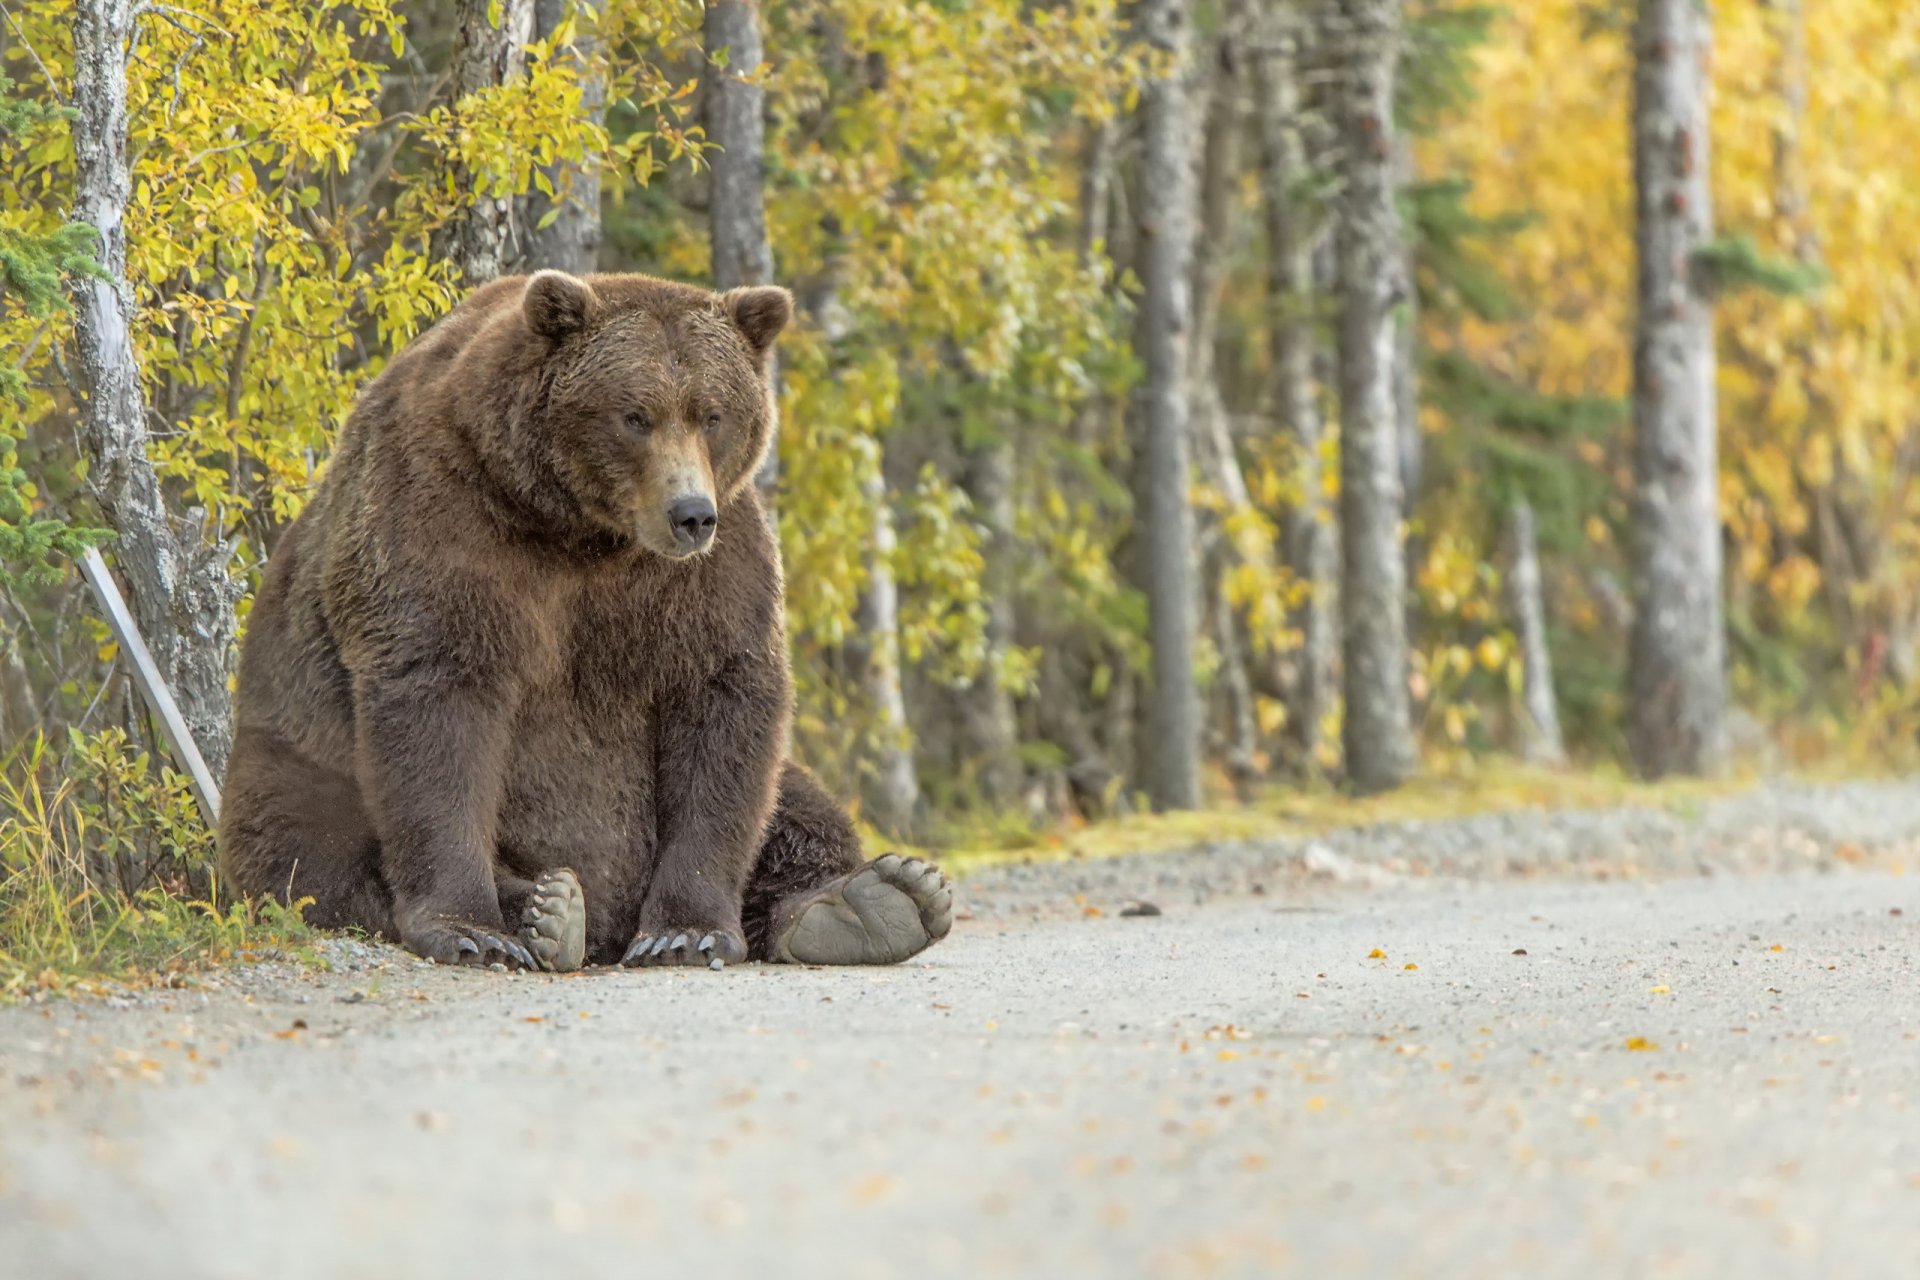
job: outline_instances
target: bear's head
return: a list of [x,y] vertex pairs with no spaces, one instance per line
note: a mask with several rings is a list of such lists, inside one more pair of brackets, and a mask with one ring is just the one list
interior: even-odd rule
[[791,294],[779,287],[744,287],[721,294],[641,276],[580,277],[545,269],[526,280],[521,305],[522,319],[535,340],[549,343],[545,401],[537,428],[557,475],[588,520],[663,556],[679,559],[708,551],[723,517],[752,480],[773,438],[777,413],[768,379],[769,352],[793,312]]

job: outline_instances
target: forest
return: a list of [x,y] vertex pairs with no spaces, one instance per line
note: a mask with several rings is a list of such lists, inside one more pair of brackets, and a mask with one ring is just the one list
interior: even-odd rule
[[1756,769],[1884,768],[1913,756],[1920,635],[1920,180],[1920,8],[1874,0],[1529,0],[454,0],[181,0],[4,0],[0,42],[0,908],[72,873],[125,894],[197,884],[211,841],[192,792],[76,562],[99,548],[214,775],[227,755],[233,654],[264,566],[314,486],[358,391],[469,288],[543,267],[791,288],[800,314],[779,348],[780,439],[761,479],[785,557],[795,750],[879,834],[936,846],[988,829],[1014,840],[1149,810],[1225,809],[1304,789],[1374,795],[1428,772],[1503,760],[1652,779]]

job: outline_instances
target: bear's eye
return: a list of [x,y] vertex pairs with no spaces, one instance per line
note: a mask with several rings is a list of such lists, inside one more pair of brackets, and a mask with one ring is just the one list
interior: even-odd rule
[[632,431],[636,433],[644,433],[652,430],[652,424],[650,418],[644,411],[636,410],[630,410],[625,415],[625,425]]
[[708,431],[716,431],[722,424],[722,415],[716,411],[708,414],[705,421],[705,426]]

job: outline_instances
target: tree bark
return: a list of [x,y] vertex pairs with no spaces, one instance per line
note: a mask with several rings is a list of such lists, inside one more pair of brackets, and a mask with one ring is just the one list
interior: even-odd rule
[[[861,487],[875,522],[865,552],[867,585],[855,609],[859,638],[847,646],[866,708],[874,723],[869,746],[861,761],[863,810],[877,828],[895,837],[910,837],[916,826],[920,796],[915,763],[914,736],[909,726],[902,675],[897,582],[892,568],[897,542],[888,495],[884,441],[872,441],[874,455]],[[838,287],[844,268],[837,258],[830,259],[805,296],[808,315],[832,350],[846,339],[848,315],[839,303]]]
[[17,632],[9,630],[0,636],[0,755],[9,754],[39,727],[29,674],[21,651]]
[[[451,92],[458,111],[471,96],[512,82],[524,75],[526,48],[533,28],[534,0],[457,0],[457,27],[451,67]],[[455,189],[472,198],[437,232],[435,250],[453,264],[466,288],[475,289],[501,276],[514,258],[514,200],[472,194],[473,176],[461,165],[454,174]],[[497,12],[497,26],[489,17]]]
[[1565,763],[1565,750],[1557,709],[1547,632],[1542,580],[1532,508],[1526,501],[1516,501],[1509,512],[1509,569],[1507,583],[1509,602],[1523,665],[1519,735],[1520,755],[1529,762],[1556,766]]
[[115,557],[130,594],[135,619],[203,755],[216,775],[224,770],[232,735],[227,677],[236,628],[235,607],[241,587],[226,570],[229,548],[203,531],[204,517],[177,522],[167,508],[159,479],[147,455],[148,411],[132,337],[136,312],[126,272],[125,211],[132,191],[127,146],[127,57],[137,13],[132,0],[81,0],[74,10],[74,82],[75,220],[93,226],[99,234],[97,258],[107,277],[73,276],[75,338],[73,354],[89,483],[107,523],[116,532]]
[[[749,79],[765,59],[757,0],[717,0],[706,8],[704,36],[710,74],[704,106],[707,137],[719,147],[711,156],[710,237],[713,275],[717,289],[774,283],[774,261],[765,221],[764,90]],[[779,472],[777,437],[755,478],[771,514]],[[776,389],[780,384],[777,363],[769,372]],[[713,62],[724,50],[727,61],[724,69]]]
[[1693,268],[1694,256],[1710,237],[1708,66],[1711,36],[1708,18],[1698,0],[1641,0],[1635,29],[1634,168],[1637,198],[1638,308],[1634,366],[1635,478],[1635,623],[1630,650],[1629,741],[1635,764],[1643,776],[1713,772],[1725,764],[1726,702],[1721,530],[1718,512],[1714,333],[1710,303]]
[[891,562],[897,545],[882,462],[878,457],[862,488],[873,513],[873,529],[868,551],[868,583],[858,606],[858,624],[863,634],[861,679],[869,710],[875,721],[871,759],[872,772],[865,790],[865,810],[876,828],[900,838],[914,832],[919,792],[901,674],[897,586]]
[[1334,704],[1337,651],[1337,548],[1322,475],[1323,426],[1314,367],[1317,342],[1313,320],[1316,296],[1312,220],[1299,192],[1308,172],[1302,125],[1301,70],[1310,29],[1294,4],[1274,4],[1255,71],[1260,142],[1260,181],[1268,247],[1268,294],[1273,402],[1281,429],[1292,446],[1300,497],[1287,518],[1286,544],[1287,561],[1307,591],[1292,620],[1303,638],[1289,690],[1289,731],[1304,767],[1311,769],[1320,746],[1323,725]]
[[1011,804],[1019,795],[1022,779],[1013,697],[998,678],[1000,670],[1016,634],[1014,512],[1016,457],[1007,424],[1001,424],[994,439],[963,451],[962,484],[970,499],[973,517],[984,535],[981,548],[984,564],[982,589],[987,612],[984,668],[961,696],[964,750],[974,765],[981,799],[996,808]]
[[[552,268],[581,276],[597,270],[602,233],[600,173],[596,157],[589,157],[583,163],[561,162],[548,170],[557,193],[553,200],[537,193],[527,201],[525,268],[532,269]],[[551,37],[572,3],[578,22],[570,51],[562,56],[573,66],[581,94],[581,112],[596,124],[604,124],[607,83],[606,52],[598,28],[605,0],[535,0],[533,31],[537,40]],[[543,228],[540,223],[557,208],[554,219]]]
[[1189,101],[1192,25],[1187,0],[1142,0],[1134,16],[1138,38],[1171,60],[1164,73],[1148,81],[1142,98],[1146,150],[1139,226],[1143,244],[1141,354],[1146,373],[1139,398],[1141,451],[1136,461],[1141,570],[1148,606],[1152,669],[1141,748],[1143,785],[1155,810],[1187,809],[1200,803],[1199,766],[1200,705],[1193,669],[1193,647],[1198,615],[1189,468],[1187,376],[1191,319],[1190,275],[1194,235],[1196,171],[1192,155],[1196,134]]
[[1340,305],[1338,332],[1341,404],[1342,629],[1345,701],[1344,742],[1347,775],[1357,791],[1370,792],[1396,787],[1413,772],[1418,760],[1410,726],[1401,489],[1395,387],[1396,310],[1408,293],[1394,166],[1393,92],[1401,33],[1401,0],[1352,0],[1345,7],[1339,121],[1343,185],[1337,240]]
[[[1241,57],[1249,33],[1244,0],[1233,0],[1212,45],[1204,87],[1196,87],[1195,114],[1205,120],[1198,181],[1198,233],[1193,260],[1193,323],[1188,379],[1192,444],[1197,472],[1219,496],[1224,508],[1218,515],[1201,514],[1199,539],[1204,576],[1202,594],[1216,646],[1221,716],[1215,720],[1230,774],[1243,798],[1258,772],[1257,720],[1240,617],[1226,595],[1225,576],[1236,564],[1251,564],[1263,582],[1272,580],[1273,552],[1266,539],[1248,531],[1236,535],[1229,521],[1252,506],[1217,375],[1215,347],[1227,265],[1236,251],[1237,196],[1245,103],[1241,89]],[[1278,601],[1269,601],[1271,611],[1256,601],[1255,609],[1268,616],[1278,613]]]
[[[1414,253],[1403,237],[1403,260],[1401,268],[1406,286],[1396,312],[1394,383],[1397,446],[1404,512],[1410,519],[1424,474],[1424,443],[1418,420],[1418,298],[1414,275]],[[1396,193],[1407,191],[1418,180],[1411,139],[1402,134],[1395,137],[1394,174]],[[1416,559],[1409,557],[1409,574]]]

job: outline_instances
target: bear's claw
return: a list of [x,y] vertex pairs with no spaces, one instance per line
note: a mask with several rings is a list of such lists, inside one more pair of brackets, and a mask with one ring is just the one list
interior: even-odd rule
[[778,912],[779,923],[769,950],[771,960],[826,965],[899,963],[927,948],[951,931],[954,889],[938,867],[921,859],[887,854],[814,891]]
[[729,963],[745,959],[747,952],[744,940],[735,931],[723,929],[705,931],[670,928],[658,931],[642,930],[635,938],[621,962],[628,967],[644,966],[655,967],[704,965],[717,971]]
[[586,946],[586,905],[579,881],[570,869],[561,868],[544,873],[534,884],[534,891],[522,915],[519,938],[533,958],[529,966],[552,972],[573,972],[584,965]]
[[443,920],[402,939],[404,944],[417,954],[441,964],[483,967],[500,964],[513,968],[536,968],[534,957],[519,941],[485,927]]

